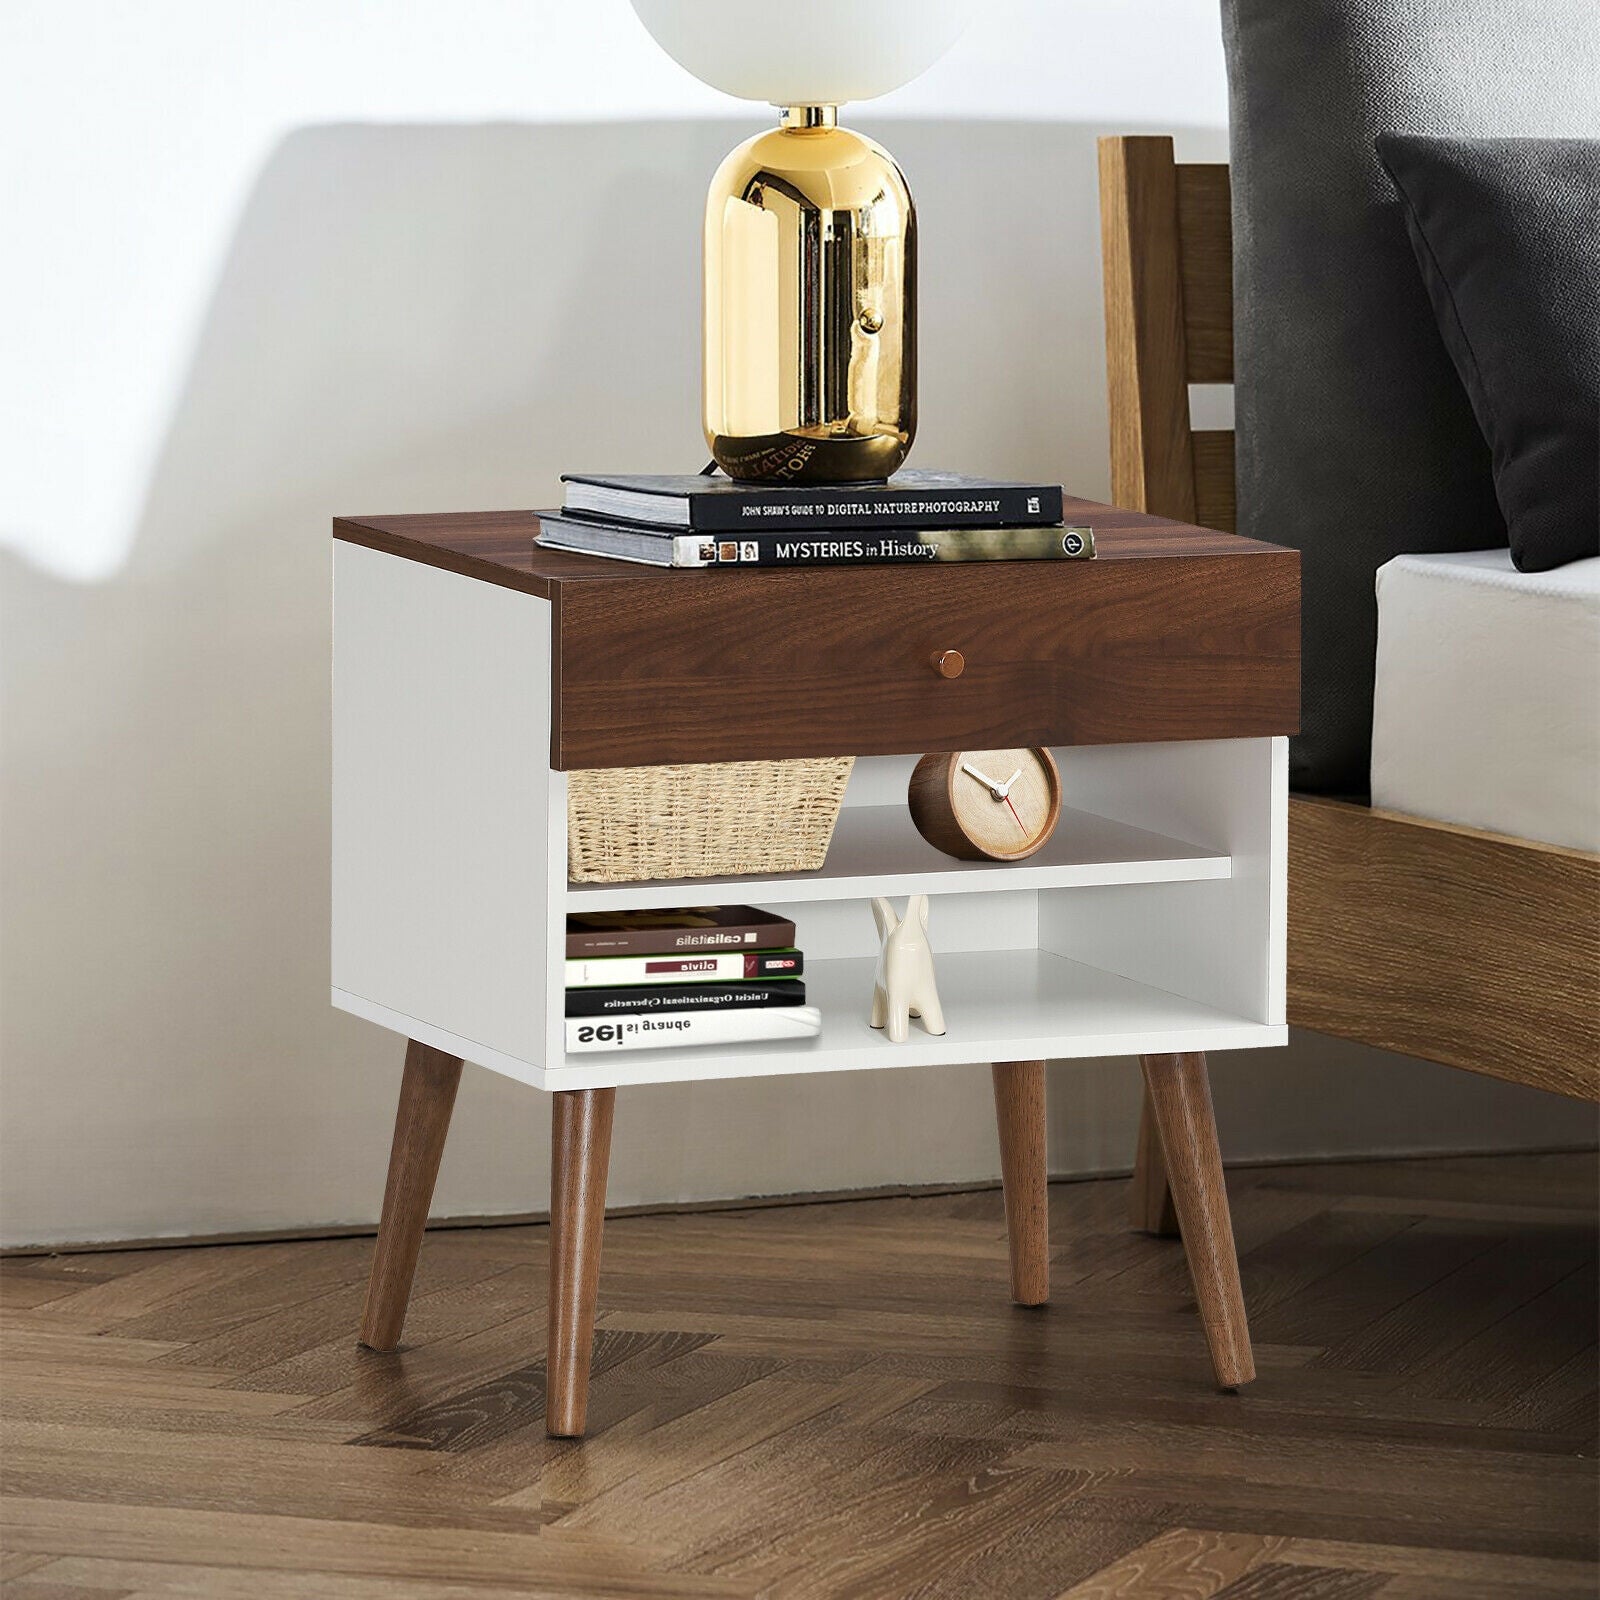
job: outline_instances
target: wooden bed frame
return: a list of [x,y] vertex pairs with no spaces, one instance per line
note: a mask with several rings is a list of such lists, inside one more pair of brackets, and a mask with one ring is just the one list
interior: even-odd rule
[[[1290,803],[1288,1014],[1290,1024],[1576,1097],[1600,1100],[1600,855],[1393,813],[1344,800],[1296,796]],[[1226,164],[1176,164],[1170,137],[1103,137],[1099,147],[1113,503],[1230,532],[1236,525],[1234,434],[1191,427],[1188,385],[1233,382],[1231,191]],[[1177,1231],[1148,1101],[1141,1122],[1131,1204],[1134,1225],[1156,1233]]]

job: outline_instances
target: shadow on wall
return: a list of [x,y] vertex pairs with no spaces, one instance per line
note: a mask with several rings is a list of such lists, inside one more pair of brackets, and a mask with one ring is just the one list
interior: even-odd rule
[[[124,570],[93,586],[59,581],[7,558],[0,615],[4,653],[3,1030],[3,1242],[16,1243],[280,1227],[371,1218],[377,1209],[400,1041],[332,1011],[327,1000],[329,519],[333,513],[532,506],[556,498],[562,468],[696,469],[705,455],[698,427],[699,215],[708,176],[744,125],[722,121],[622,125],[312,128],[277,149],[245,208]],[[895,122],[884,133],[918,194],[922,235],[922,425],[915,461],[1017,475],[1056,474],[1090,496],[1106,492],[1094,132],[1068,124]],[[986,1176],[995,1170],[986,1073],[946,1072],[678,1087],[636,1093],[619,1115],[613,1196],[629,1201]],[[455,1214],[539,1209],[547,1192],[544,1097],[476,1072],[463,1091],[436,1209]],[[1137,1091],[1126,1062],[1077,1068],[1059,1097],[1058,1168],[1126,1163]],[[1207,135],[1190,154],[1216,156],[1222,136]]]
[[[308,128],[283,141],[247,199],[124,569],[96,585],[67,583],[5,558],[3,614],[6,815],[3,901],[4,1237],[8,1242],[282,1225],[369,1216],[378,1201],[399,1042],[331,1011],[327,997],[329,518],[336,513],[539,505],[557,498],[562,468],[698,469],[706,455],[698,424],[700,208],[714,166],[765,117],[743,122]],[[923,211],[923,430],[917,460],[1105,482],[1093,132],[1059,125],[895,123],[886,137],[912,177]],[[543,1097],[471,1074],[439,1197],[444,1210],[524,1209],[543,1205]],[[648,1149],[630,1152],[621,1118],[616,1173],[619,1198],[707,1190],[895,1179],[870,1147],[804,1158],[805,1138],[788,1115],[793,1173],[753,1150],[728,1180],[696,1170],[698,1129],[679,1150],[681,1113],[664,1092]],[[70,419],[85,432],[85,470],[93,470],[92,418]]]

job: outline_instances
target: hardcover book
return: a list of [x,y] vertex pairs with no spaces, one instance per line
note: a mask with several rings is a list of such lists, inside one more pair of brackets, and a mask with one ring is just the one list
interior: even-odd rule
[[565,1014],[570,1017],[658,1011],[736,1011],[778,1006],[796,1006],[805,1004],[805,984],[797,979],[782,979],[768,982],[698,983],[651,986],[598,987],[569,989],[566,995]]
[[730,1012],[664,1012],[589,1018],[566,1018],[566,1049],[570,1053],[623,1049],[698,1046],[817,1037],[821,1031],[821,1012],[816,1006],[805,1005]]
[[694,908],[604,911],[572,913],[567,916],[567,957],[670,954],[679,952],[787,949],[795,944],[795,923],[749,906],[714,906]]
[[1094,533],[1086,527],[979,527],[888,531],[872,530],[799,533],[747,533],[743,537],[679,534],[540,511],[539,543],[549,547],[661,567],[699,568],[716,566],[775,567],[907,564],[953,562],[1083,559],[1094,555]]
[[566,511],[675,529],[728,533],[757,528],[780,531],[874,527],[885,528],[1052,525],[1062,522],[1062,486],[994,480],[951,473],[906,471],[880,482],[825,486],[755,486],[708,475],[564,475]]
[[709,983],[798,977],[803,972],[803,954],[795,949],[737,951],[676,956],[626,956],[568,960],[565,965],[565,981],[568,988],[632,985],[678,985],[700,982]]

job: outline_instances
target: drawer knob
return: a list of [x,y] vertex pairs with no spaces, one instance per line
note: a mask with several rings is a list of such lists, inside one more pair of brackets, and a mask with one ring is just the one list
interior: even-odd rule
[[957,650],[946,650],[935,654],[934,665],[939,674],[946,679],[958,678],[964,671],[965,661],[961,652]]

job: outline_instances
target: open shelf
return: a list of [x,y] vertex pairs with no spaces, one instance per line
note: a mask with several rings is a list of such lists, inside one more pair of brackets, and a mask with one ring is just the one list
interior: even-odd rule
[[825,864],[818,871],[729,878],[654,880],[615,884],[568,884],[568,910],[640,909],[674,905],[820,900],[917,893],[945,893],[1222,879],[1231,876],[1230,855],[1065,806],[1051,837],[1036,855],[1017,863],[961,861],[937,851],[917,834],[904,805],[848,806],[842,808]]
[[930,1037],[913,1018],[908,1042],[897,1046],[867,1024],[876,959],[840,958],[807,962],[807,1000],[822,1010],[824,1031],[813,1040],[734,1043],[706,1049],[670,1048],[608,1051],[568,1055],[544,1073],[544,1086],[551,1090],[634,1083],[1004,1060],[1107,1056],[1241,1048],[1286,1043],[1286,1027],[1256,1022],[1040,949],[939,954],[938,985],[949,1031]]

